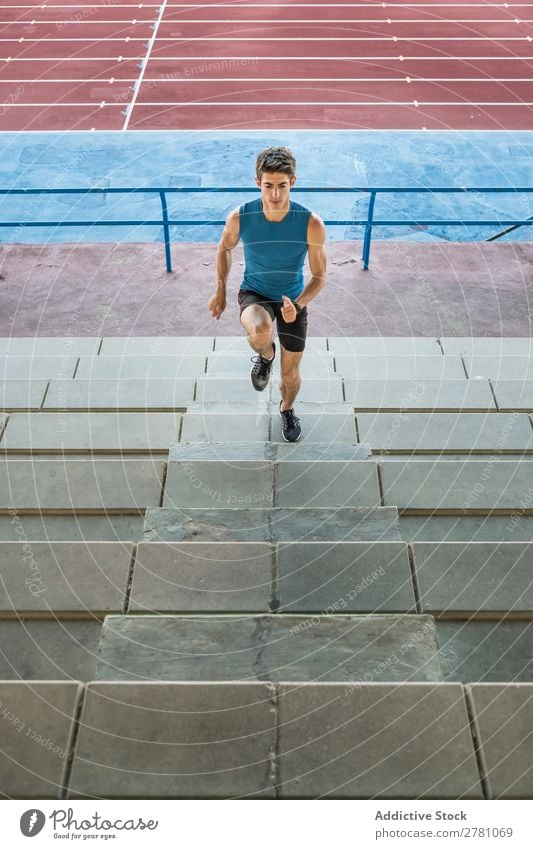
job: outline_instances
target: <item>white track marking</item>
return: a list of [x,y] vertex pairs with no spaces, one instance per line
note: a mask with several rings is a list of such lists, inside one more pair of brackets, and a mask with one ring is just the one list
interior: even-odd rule
[[131,101],[126,107],[126,115],[124,124],[122,130],[127,130],[131,116],[147,66],[157,35],[157,32],[165,10],[167,0],[164,0],[159,10],[159,14],[154,26],[153,33],[148,43],[147,51],[142,63],[139,76],[135,84]]

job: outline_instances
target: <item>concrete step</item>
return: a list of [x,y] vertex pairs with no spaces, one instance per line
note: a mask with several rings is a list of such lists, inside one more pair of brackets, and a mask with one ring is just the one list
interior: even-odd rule
[[525,516],[522,511],[518,511],[510,516],[488,515],[475,516],[455,515],[420,515],[404,514],[399,519],[401,537],[407,541],[480,542],[484,541],[497,542],[526,542],[533,539],[533,516]]
[[3,379],[18,380],[30,380],[42,378],[49,379],[66,379],[74,377],[79,360],[78,356],[22,355],[0,355],[0,373]]
[[407,548],[402,542],[303,542],[276,544],[241,542],[198,542],[143,542],[138,545],[134,557],[128,612],[277,612],[281,613],[322,612],[336,613],[355,612],[417,612]]
[[495,399],[499,410],[504,411],[524,411],[533,412],[533,380],[503,379],[491,380]]
[[173,445],[170,451],[163,507],[195,507],[257,505],[295,508],[304,507],[374,507],[381,506],[376,464],[364,462],[370,454],[369,446],[325,443],[279,444],[258,442],[254,443],[181,443]]
[[[353,688],[345,684],[270,685],[261,683],[101,683],[91,683],[86,693],[67,798],[99,796],[121,798],[319,798],[483,798],[463,688],[457,684],[361,684]],[[485,742],[494,757],[501,751],[503,740]],[[518,773],[518,768],[507,775],[508,784]],[[514,738],[524,740],[523,728]],[[159,721],[150,722],[155,710]],[[529,691],[519,694],[523,703]],[[499,726],[505,718],[498,713]]]
[[252,542],[323,541],[401,541],[396,507],[380,508],[340,508],[336,509],[314,508],[287,509],[279,507],[250,507],[244,494],[241,504],[228,508],[219,505],[216,500],[207,508],[187,508],[180,509],[149,507],[145,513],[144,539],[152,541],[197,542],[222,541]]
[[51,380],[42,406],[44,410],[61,412],[66,410],[79,411],[105,411],[109,410],[166,412],[176,410],[183,410],[194,400],[195,382],[194,378],[178,379],[127,379],[123,378],[107,379],[85,379],[78,378],[71,380]]
[[[336,355],[377,356],[419,356],[442,355],[442,349],[437,338],[412,336],[406,337],[389,337],[378,335],[357,337],[341,336],[331,336],[327,337],[328,349]],[[448,353],[461,353],[461,351],[451,351]]]
[[128,541],[141,539],[144,525],[144,510],[127,513],[109,513],[104,511],[98,515],[88,515],[78,512],[73,515],[59,515],[42,513],[32,514],[15,511],[0,516],[0,541],[76,541],[87,542],[110,541]]
[[459,411],[480,412],[496,411],[496,406],[489,381],[484,379],[478,380],[443,380],[425,379],[421,380],[373,379],[371,371],[364,379],[344,378],[343,383],[345,400],[353,404],[356,412],[376,411],[401,412],[430,412],[434,411],[447,412]]
[[[83,686],[75,681],[24,682],[0,681],[2,759],[0,763],[0,781],[9,798],[32,799],[87,798],[343,798],[512,799],[533,797],[530,748],[532,684],[496,684],[348,682],[301,683],[239,682],[93,682]],[[482,790],[475,741],[486,773],[486,793]],[[80,705],[79,734],[72,734]],[[477,731],[474,743],[469,714]],[[72,771],[65,769],[72,757]]]
[[443,681],[433,617],[418,615],[279,615],[170,615],[148,615],[105,616],[96,675],[97,680],[204,681],[281,681]]
[[520,461],[500,459],[495,455],[483,462],[470,460],[440,460],[436,462],[415,459],[381,463],[381,475],[385,505],[396,505],[402,511],[435,513],[449,511],[464,514],[503,512],[510,514],[517,511],[533,512],[533,461],[525,460]]
[[165,466],[164,460],[148,459],[96,459],[89,457],[82,459],[50,459],[38,456],[30,459],[11,459],[0,460],[0,511],[29,511],[94,512],[111,511],[137,513],[142,512],[148,505],[160,503]]
[[413,542],[413,566],[420,594],[421,611],[466,618],[491,614],[495,614],[533,618],[533,586],[531,580],[531,565],[533,561],[533,543],[509,542],[496,543],[482,542]]
[[[208,403],[195,405],[197,412],[191,404],[183,416],[183,423],[180,434],[180,440],[184,442],[205,441],[223,442],[244,441],[270,441],[284,444],[278,403],[271,401],[267,406],[256,401],[255,410],[253,402],[231,405],[240,409],[231,411],[212,411]],[[353,408],[348,405],[346,409],[340,411],[341,403],[329,405],[313,405],[304,403],[294,405],[301,422],[302,434],[299,444],[311,442],[347,443],[352,444],[358,442]],[[330,410],[330,407],[337,407],[337,412]]]
[[15,542],[0,542],[0,571],[2,578],[0,589],[0,615],[31,614],[52,614],[59,617],[65,617],[72,614],[82,618],[109,612],[121,613],[125,606],[127,588],[133,563],[134,543],[106,542],[68,542],[22,541]]
[[[201,403],[208,402],[233,400],[234,401],[267,400],[280,398],[277,379],[274,375],[263,392],[257,392],[252,385],[249,376],[238,377],[232,374],[222,373],[214,375],[205,375],[197,379],[194,400]],[[340,376],[332,373],[326,378],[316,377],[310,377],[302,381],[301,387],[298,395],[298,405],[302,402],[318,402],[325,404],[330,404],[344,401],[343,382]]]
[[533,380],[533,350],[527,354],[485,354],[463,355],[467,375],[471,378],[488,378],[492,380]]
[[29,379],[25,380],[11,379],[4,379],[0,384],[0,410],[12,411],[25,410],[39,410],[44,400],[48,386],[48,381],[45,379]]
[[439,342],[445,355],[455,353],[467,355],[533,355],[533,344],[530,336],[520,337],[473,337],[441,337]]
[[346,379],[403,380],[465,380],[466,376],[461,357],[457,355],[445,356],[438,352],[433,355],[404,355],[400,354],[387,356],[376,354],[335,354],[335,372]]
[[442,413],[388,413],[357,413],[357,425],[359,437],[363,442],[370,444],[375,453],[384,453],[533,453],[533,428],[528,414],[508,413]]
[[0,441],[0,451],[6,453],[50,454],[54,453],[127,454],[168,453],[169,447],[179,436],[182,417],[181,413],[79,412],[11,413]]

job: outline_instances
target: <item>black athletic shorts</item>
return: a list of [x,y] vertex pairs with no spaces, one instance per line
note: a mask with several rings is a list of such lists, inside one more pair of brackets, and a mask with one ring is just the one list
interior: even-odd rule
[[251,290],[239,289],[238,294],[238,300],[241,314],[246,307],[252,304],[259,304],[266,309],[273,321],[276,320],[277,333],[281,346],[288,351],[295,352],[300,352],[304,350],[308,324],[307,307],[305,305],[292,323],[285,322],[281,313],[282,301],[269,300],[263,295]]

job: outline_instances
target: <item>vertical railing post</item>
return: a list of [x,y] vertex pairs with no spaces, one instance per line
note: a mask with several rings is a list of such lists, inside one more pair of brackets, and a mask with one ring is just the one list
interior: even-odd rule
[[363,270],[368,270],[370,254],[370,248],[372,232],[372,224],[376,197],[376,193],[374,190],[370,195],[368,210],[367,222],[365,227],[365,231],[363,249]]
[[166,268],[167,272],[172,272],[171,254],[170,247],[170,236],[166,196],[164,191],[159,191],[162,209],[164,236],[165,246]]

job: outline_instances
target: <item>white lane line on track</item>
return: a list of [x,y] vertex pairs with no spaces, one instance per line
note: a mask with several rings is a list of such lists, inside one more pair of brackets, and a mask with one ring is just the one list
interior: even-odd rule
[[[300,62],[307,61],[360,62],[366,63],[376,61],[426,61],[430,62],[453,61],[467,61],[472,64],[481,61],[499,62],[504,61],[516,61],[523,62],[533,60],[533,56],[490,56],[474,57],[470,55],[464,56],[434,56],[418,57],[404,55],[400,56],[355,56],[347,57],[329,56],[325,57],[293,56],[245,57],[241,56],[235,57],[220,56],[208,57],[181,56],[175,57],[156,57],[151,61],[164,62],[182,61],[186,62],[211,61],[219,64],[227,62],[296,61]],[[141,56],[123,57],[87,57],[61,57],[57,58],[49,57],[17,57],[0,59],[0,63],[21,62],[94,62],[134,62],[139,60]]]
[[[153,106],[157,107],[178,106],[218,107],[223,106],[332,106],[382,106],[393,107],[414,105],[415,101],[365,101],[361,102],[345,101],[331,101],[232,101],[218,102],[190,101],[142,102],[138,106]],[[520,101],[506,102],[490,101],[486,102],[476,101],[463,101],[446,102],[416,101],[418,106],[463,106],[467,107],[484,106],[533,106],[533,102]],[[43,105],[41,104],[24,104],[28,105]],[[93,104],[78,104],[82,105],[95,105]],[[79,105],[77,104],[64,104],[68,105]]]
[[[447,77],[410,77],[408,81],[405,76],[372,78],[362,77],[327,77],[323,78],[303,77],[287,77],[277,78],[261,77],[255,78],[241,77],[233,78],[203,77],[202,79],[186,77],[172,80],[161,78],[144,78],[144,82],[167,84],[172,83],[240,82],[287,82],[300,84],[310,82],[359,82],[363,83],[406,82],[415,83],[420,82],[470,82],[479,83],[522,82],[533,82],[533,77],[524,78],[520,77],[503,78],[497,77],[471,77],[467,78]],[[44,79],[31,79],[1,78],[0,83],[24,83],[28,85],[58,83],[93,83],[110,84],[109,80],[104,78]],[[113,83],[126,83],[135,82],[137,78],[115,78]]]
[[[139,107],[190,107],[263,106],[304,106],[308,107],[321,106],[395,107],[412,106],[420,107],[433,106],[461,106],[471,108],[479,106],[529,107],[533,107],[533,102],[518,101],[510,102],[504,102],[490,101],[486,102],[474,101],[431,102],[410,100],[412,101],[365,101],[361,102],[341,101],[298,101],[294,102],[284,101],[267,101],[247,102],[243,101],[229,102],[197,102],[193,101],[175,102],[143,102],[138,104]],[[122,104],[87,102],[54,102],[47,103],[9,103],[9,109],[26,108],[58,107],[67,108],[87,107],[110,108],[122,108]]]
[[[533,41],[533,36],[509,37],[428,37],[412,38],[397,36],[375,37],[305,37],[297,36],[297,41],[329,41],[338,42],[352,41],[361,42],[415,42],[419,43],[430,42],[466,41],[471,42],[483,41],[487,42],[498,41]],[[170,42],[182,44],[191,42],[246,41],[283,41],[295,42],[295,37],[207,37],[158,37],[157,42]],[[41,38],[37,39],[25,38],[14,38],[4,39],[0,38],[0,43],[23,43],[27,45],[37,43],[61,42],[65,43],[80,42],[93,42],[98,39],[90,38]],[[146,42],[146,37],[135,37],[119,38],[111,37],[102,40],[106,42]],[[153,36],[151,42],[153,48]]]
[[[430,18],[418,19],[323,19],[287,19],[279,20],[267,19],[263,20],[253,19],[232,19],[228,20],[214,19],[210,20],[204,19],[177,19],[162,21],[167,24],[233,24],[282,24],[291,23],[300,24],[305,23],[328,24],[332,23],[349,24],[386,23],[392,25],[402,23],[427,24],[457,24],[462,25],[472,23],[484,24],[488,23],[511,24],[533,23],[533,19],[455,19],[439,17],[435,19]],[[50,24],[56,25],[61,24],[75,25],[88,23],[85,21],[74,21],[66,19],[62,21],[33,20],[31,21],[18,19],[11,21],[0,21],[0,25],[5,26],[14,24],[23,25],[33,24],[37,25]],[[133,20],[90,20],[90,24],[133,24]],[[144,20],[135,20],[135,24],[145,24],[151,22]]]
[[153,33],[147,45],[147,51],[141,65],[140,74],[134,86],[132,98],[130,102],[126,107],[126,115],[123,127],[123,131],[127,130],[129,123],[135,104],[144,76],[157,35],[157,32],[163,16],[166,6],[167,0],[163,0],[161,7],[160,6],[158,17],[154,25]]

